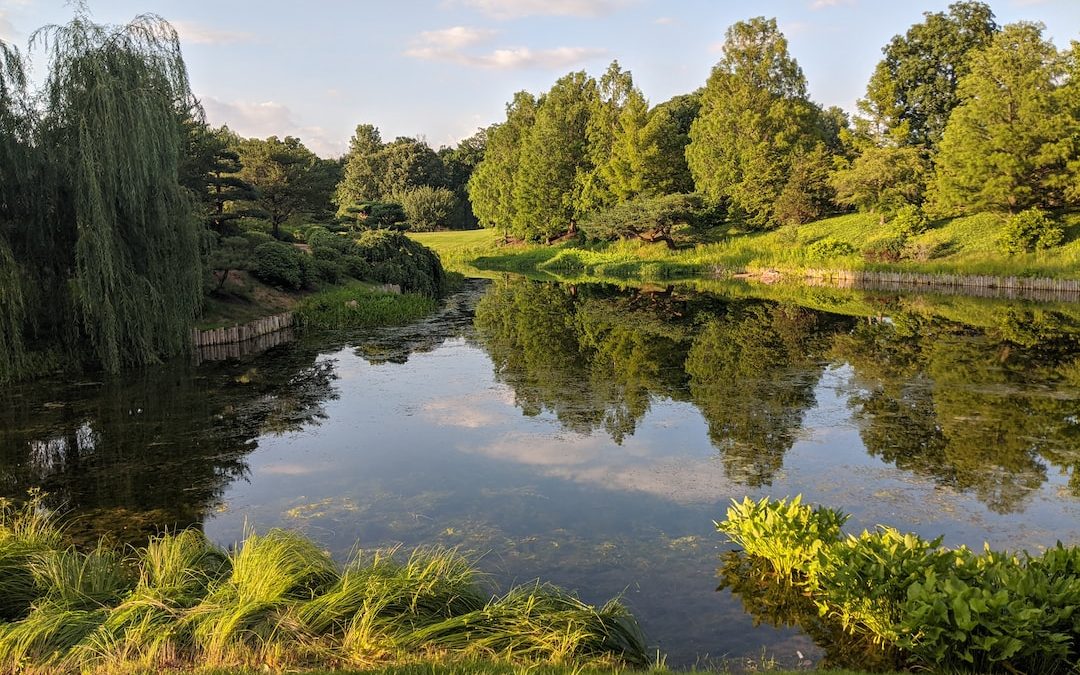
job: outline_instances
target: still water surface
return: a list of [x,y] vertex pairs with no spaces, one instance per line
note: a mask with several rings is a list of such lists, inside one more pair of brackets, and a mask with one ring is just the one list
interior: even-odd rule
[[409,327],[309,337],[239,361],[164,366],[106,382],[41,382],[10,388],[0,398],[0,491],[13,497],[38,484],[79,517],[77,532],[134,541],[164,525],[199,525],[217,542],[232,543],[248,528],[298,527],[343,559],[353,547],[444,545],[467,551],[499,584],[547,579],[598,603],[621,593],[669,664],[681,667],[713,658],[758,658],[764,653],[790,665],[822,654],[800,629],[759,623],[731,591],[717,591],[720,554],[730,548],[713,530],[731,498],[795,495],[851,512],[853,530],[883,522],[930,537],[944,533],[946,544],[1037,550],[1058,540],[1080,545],[1080,306],[846,292],[768,290],[773,299],[683,288],[632,289],[503,279],[471,282],[435,317]]

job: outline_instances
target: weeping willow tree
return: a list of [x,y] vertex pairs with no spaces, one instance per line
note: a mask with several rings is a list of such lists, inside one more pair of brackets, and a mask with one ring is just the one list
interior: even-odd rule
[[94,24],[81,8],[69,24],[42,28],[31,37],[31,48],[41,47],[48,56],[49,72],[33,110],[24,105],[25,79],[16,51],[4,51],[3,121],[25,132],[3,141],[4,202],[0,216],[0,290],[3,303],[0,328],[0,380],[19,376],[29,363],[26,344],[46,347],[73,359],[86,353],[107,371],[148,363],[182,351],[201,301],[200,231],[192,196],[179,183],[182,143],[181,119],[197,106],[191,94],[176,32],[162,18],[146,14],[119,28]]
[[30,149],[30,115],[26,105],[26,79],[21,56],[15,48],[0,40],[0,381],[8,380],[25,368],[24,326],[26,319],[26,304],[23,291],[23,280],[11,247],[12,233],[21,221],[25,226],[29,200],[27,189],[31,186]]

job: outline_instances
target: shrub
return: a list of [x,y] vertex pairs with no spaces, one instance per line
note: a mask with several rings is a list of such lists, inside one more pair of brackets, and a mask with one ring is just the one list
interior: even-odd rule
[[337,283],[348,274],[345,266],[340,260],[335,260],[320,258],[315,258],[310,261],[311,272],[314,277],[322,281],[332,284]]
[[432,231],[446,224],[456,205],[456,198],[451,190],[424,185],[395,196],[395,201],[399,202],[405,215],[409,231]]
[[855,252],[855,248],[846,242],[827,237],[814,242],[807,247],[807,253],[808,257],[816,259],[824,259],[849,255]]
[[862,251],[864,259],[871,262],[896,262],[902,259],[907,245],[907,237],[901,236],[891,236],[872,241],[866,245]]
[[1032,208],[1021,212],[1009,218],[998,241],[1000,250],[1009,254],[1017,254],[1051,248],[1061,243],[1065,234],[1061,226],[1049,218],[1046,212],[1036,208]]
[[253,250],[253,267],[252,271],[255,276],[266,283],[290,288],[298,290],[304,287],[308,282],[309,262],[305,254],[291,245],[273,242],[259,245]]
[[240,236],[247,240],[252,247],[258,246],[265,243],[271,243],[275,241],[273,237],[266,233],[258,230],[245,230]]
[[894,234],[900,237],[912,237],[924,233],[929,227],[929,220],[919,207],[909,204],[899,208],[892,219],[889,224]]
[[433,251],[398,232],[383,230],[371,230],[361,234],[353,249],[356,255],[364,259],[369,269],[364,278],[374,281],[397,284],[406,292],[413,292],[432,297],[443,295],[446,286],[445,275],[440,259]]

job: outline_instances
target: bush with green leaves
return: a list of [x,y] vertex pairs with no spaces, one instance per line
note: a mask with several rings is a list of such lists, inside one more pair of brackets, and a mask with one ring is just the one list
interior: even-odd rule
[[850,255],[855,253],[855,248],[849,243],[829,237],[825,237],[810,244],[807,248],[807,256],[813,259],[826,259]]
[[253,252],[252,273],[263,282],[273,285],[299,290],[310,282],[310,261],[308,256],[294,246],[276,242],[257,245]]
[[441,226],[446,226],[455,208],[457,200],[453,192],[445,188],[423,185],[394,196],[394,200],[400,204],[410,231],[424,232],[433,231]]
[[790,500],[771,500],[767,497],[755,502],[747,497],[741,502],[733,501],[723,522],[714,523],[718,529],[743,548],[747,554],[768,560],[780,578],[797,581],[809,575],[822,549],[839,541],[842,534],[841,528],[850,516],[831,509],[804,505],[800,495]]
[[728,510],[728,519],[716,526],[752,557],[769,562],[780,584],[794,582],[817,603],[821,616],[838,621],[847,633],[864,638],[882,650],[895,651],[901,661],[912,667],[976,672],[1072,672],[1080,649],[1080,547],[1056,546],[1039,556],[941,547],[941,537],[930,541],[883,526],[856,536],[841,534],[840,527],[847,518],[839,511],[802,504],[798,496],[794,499],[745,501]]
[[931,223],[920,207],[908,204],[899,208],[889,223],[889,227],[897,237],[913,237],[926,232]]
[[1046,212],[1036,208],[1032,208],[1013,215],[1007,221],[998,241],[1000,250],[1009,254],[1019,254],[1039,250],[1049,249],[1060,244],[1064,237],[1064,232],[1061,226],[1050,218]]
[[363,259],[369,269],[364,278],[374,281],[399,285],[403,291],[417,293],[431,297],[441,296],[445,291],[446,285],[445,272],[437,254],[401,233],[388,230],[371,230],[361,234],[356,241],[351,254]]
[[903,258],[908,244],[908,237],[900,235],[892,235],[873,240],[862,249],[862,254],[864,259],[871,262],[897,262]]

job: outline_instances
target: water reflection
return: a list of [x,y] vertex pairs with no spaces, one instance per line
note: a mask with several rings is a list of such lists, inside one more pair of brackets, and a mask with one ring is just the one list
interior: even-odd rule
[[481,300],[475,316],[480,342],[493,358],[497,378],[513,388],[516,403],[527,416],[551,412],[567,430],[585,436],[600,429],[622,445],[657,399],[692,402],[701,412],[729,479],[753,488],[771,484],[786,455],[803,432],[805,412],[816,404],[815,390],[825,369],[849,364],[853,375],[845,390],[867,451],[894,465],[976,496],[999,514],[1021,510],[1028,496],[1046,482],[1051,467],[1069,475],[1074,494],[1080,485],[1075,469],[1080,456],[1080,322],[1067,313],[988,303],[983,312],[970,312],[973,324],[937,317],[929,306],[920,314],[906,309],[885,317],[891,308],[881,300],[881,315],[867,319],[815,311],[787,302],[729,298],[665,289],[621,289],[611,286],[572,286],[504,278]]
[[286,433],[320,421],[324,402],[335,397],[333,363],[317,359],[318,350],[291,345],[256,359],[197,369],[180,362],[102,382],[59,383],[39,382],[5,389],[0,416],[0,485],[4,496],[17,497],[34,485],[46,489],[50,506],[77,514],[76,530],[91,538],[105,532],[127,541],[136,541],[163,527],[198,526],[218,503],[230,482],[247,477],[246,456],[257,447],[259,437]]

